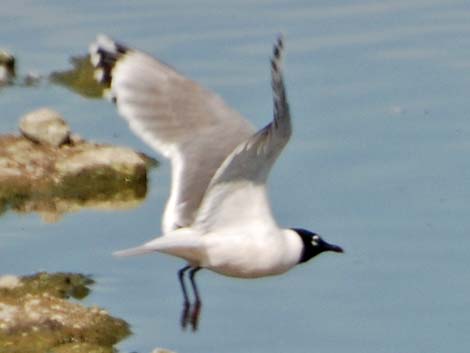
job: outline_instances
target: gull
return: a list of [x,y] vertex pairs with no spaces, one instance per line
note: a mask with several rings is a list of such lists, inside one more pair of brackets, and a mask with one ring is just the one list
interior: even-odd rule
[[[95,78],[108,88],[108,95],[116,104],[119,112],[128,122],[131,129],[147,143],[172,162],[172,182],[169,199],[165,208],[162,224],[163,235],[137,247],[115,252],[116,256],[130,256],[158,252],[184,259],[188,263],[177,272],[184,299],[182,327],[189,323],[196,330],[201,301],[194,275],[202,268],[227,276],[242,278],[255,278],[282,274],[326,251],[343,252],[341,247],[328,243],[317,233],[301,228],[281,228],[274,219],[268,197],[266,183],[271,169],[292,134],[291,119],[281,65],[284,40],[280,36],[275,43],[271,60],[271,80],[273,93],[274,119],[257,133],[251,124],[237,112],[226,105],[220,97],[147,54],[115,42],[102,34],[90,47],[90,57],[95,69]],[[191,310],[184,277],[188,273],[195,300]]]

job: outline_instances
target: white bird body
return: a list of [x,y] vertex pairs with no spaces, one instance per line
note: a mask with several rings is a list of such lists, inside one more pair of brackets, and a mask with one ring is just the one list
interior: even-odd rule
[[[197,317],[200,301],[193,275],[202,267],[230,277],[253,278],[281,274],[325,251],[343,252],[340,247],[325,242],[317,234],[301,229],[281,229],[273,218],[266,188],[269,172],[292,134],[291,119],[281,69],[282,40],[276,43],[271,65],[274,111],[274,120],[258,132],[239,114],[227,106],[219,97],[146,54],[125,47],[105,37],[100,37],[90,48],[92,62],[97,68],[98,80],[109,85],[111,97],[115,100],[119,111],[137,134],[172,162],[172,187],[163,218],[163,235],[135,248],[115,252],[120,257],[156,252],[166,253],[186,260],[189,265],[180,270],[179,276],[186,304],[188,297],[183,278],[184,271],[190,269],[190,278],[196,298],[195,316]],[[185,304],[185,319],[188,312]]]
[[182,228],[135,248],[116,252],[115,255],[122,256],[134,256],[156,251],[183,258],[193,267],[201,267],[226,276],[242,278],[255,278],[280,274],[287,271],[299,263],[303,245],[301,239],[294,231],[287,229],[283,230],[274,228],[270,229],[264,226],[258,227],[241,227],[224,229],[222,233],[211,233],[201,234],[196,231],[186,228]]

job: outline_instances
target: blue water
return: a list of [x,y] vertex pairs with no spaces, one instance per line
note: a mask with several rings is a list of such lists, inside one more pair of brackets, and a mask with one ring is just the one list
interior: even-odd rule
[[[181,332],[178,322],[182,299],[175,274],[184,262],[162,255],[157,255],[118,261],[110,255],[113,250],[135,245],[159,234],[161,214],[170,186],[169,164],[165,162],[151,172],[148,198],[140,207],[125,211],[83,211],[65,215],[59,223],[45,224],[37,214],[5,213],[0,220],[0,258],[2,273],[24,274],[39,271],[76,271],[93,274],[98,283],[84,304],[96,304],[131,322],[134,334],[118,346],[122,352],[149,352],[156,346],[183,352],[323,352],[376,353],[467,352],[470,347],[469,207],[470,191],[470,4],[465,1],[264,1],[148,1],[66,2],[52,0],[11,2],[0,11],[1,46],[12,51],[18,57],[19,73],[35,71],[43,74],[68,67],[68,56],[84,53],[96,34],[102,32],[153,54],[212,89],[261,128],[272,116],[268,61],[272,44],[280,31],[286,35],[285,73],[295,128],[293,138],[272,173],[269,185],[273,208],[280,225],[311,228],[346,249],[345,255],[325,254],[283,276],[253,281],[229,279],[206,271],[198,274],[204,305],[198,333]],[[130,132],[107,101],[85,99],[63,88],[44,83],[35,88],[13,87],[0,89],[0,133],[15,131],[19,116],[42,105],[61,111],[76,132],[89,139],[126,145],[159,157]]]

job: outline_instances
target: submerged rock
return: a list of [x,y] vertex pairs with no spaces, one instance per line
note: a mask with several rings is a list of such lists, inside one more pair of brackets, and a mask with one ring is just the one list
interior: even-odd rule
[[[85,307],[80,304],[66,300],[71,296],[79,299],[90,290],[82,291],[94,282],[88,277],[80,274],[60,273],[51,274],[45,273],[40,273],[32,276],[17,277],[18,283],[13,287],[0,287],[0,353],[33,353],[54,352],[58,353],[83,352],[109,353],[113,352],[112,346],[125,337],[130,334],[129,326],[125,321],[112,317],[104,310],[97,307]],[[8,282],[15,276],[9,276]],[[0,283],[6,281],[0,277]]]
[[64,129],[61,138],[54,141],[69,139],[65,142],[60,144],[45,142],[38,138],[31,139],[24,136],[4,135],[0,136],[0,212],[11,208],[19,212],[39,211],[47,222],[57,221],[63,213],[77,210],[84,207],[107,208],[113,209],[134,207],[145,198],[147,187],[147,171],[156,162],[145,155],[127,148],[88,142]]

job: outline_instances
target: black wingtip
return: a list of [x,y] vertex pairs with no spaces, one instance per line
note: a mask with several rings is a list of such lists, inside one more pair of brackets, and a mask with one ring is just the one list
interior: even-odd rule
[[273,55],[271,59],[271,67],[273,71],[279,71],[279,63],[282,59],[282,54],[284,47],[284,38],[282,34],[279,34],[275,43],[273,47]]
[[282,51],[284,47],[284,37],[282,33],[280,33],[277,37],[276,43],[274,44],[273,53],[274,57],[276,58],[280,58]]
[[125,46],[116,42],[104,35],[99,35],[94,43],[90,47],[90,58],[96,72],[99,72],[99,75],[96,75],[97,81],[107,87],[110,87],[112,79],[112,72],[115,65],[121,57],[125,55],[130,50]]
[[278,66],[275,60],[273,59],[271,59],[271,67],[273,71],[278,71]]

